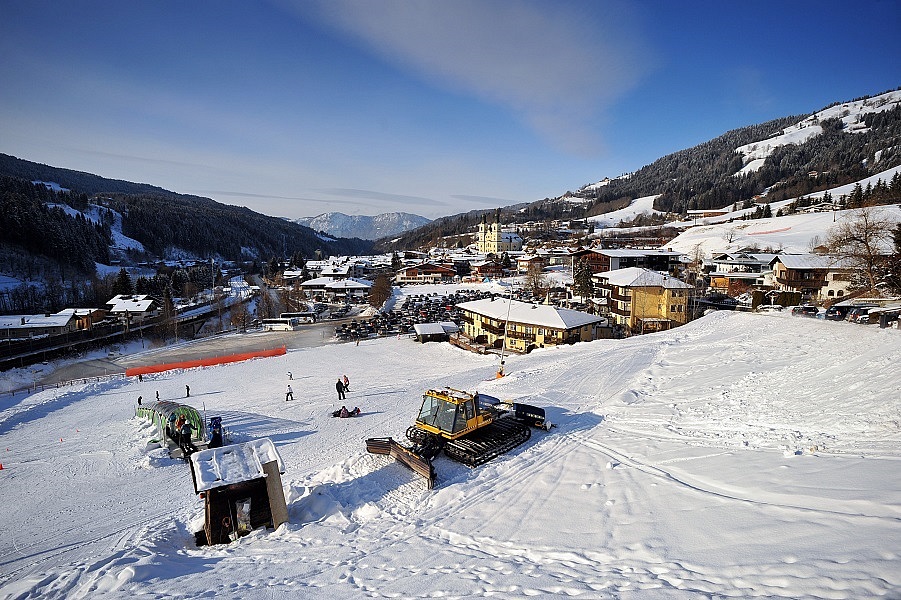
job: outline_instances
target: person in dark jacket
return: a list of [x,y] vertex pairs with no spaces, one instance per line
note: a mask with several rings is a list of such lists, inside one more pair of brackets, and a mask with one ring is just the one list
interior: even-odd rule
[[336,388],[338,395],[338,400],[345,400],[345,389],[343,381],[340,377],[336,383]]
[[207,448],[217,448],[222,446],[223,444],[222,434],[221,427],[214,427],[211,432],[210,441]]
[[185,420],[182,424],[180,430],[180,439],[179,444],[185,457],[192,453],[197,451],[196,447],[192,442],[192,431],[194,427],[189,421]]

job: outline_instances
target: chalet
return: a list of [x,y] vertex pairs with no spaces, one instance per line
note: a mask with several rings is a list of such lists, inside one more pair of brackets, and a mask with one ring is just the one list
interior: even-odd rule
[[139,323],[159,315],[160,309],[158,302],[154,299],[147,295],[117,295],[106,303],[109,317],[116,319]]
[[472,262],[470,268],[470,273],[475,276],[482,278],[493,278],[502,277],[504,274],[504,269],[497,261],[491,260]]
[[803,299],[810,299],[818,295],[819,291],[825,284],[826,274],[835,261],[831,257],[809,254],[801,255],[778,255],[770,262],[774,273],[775,289],[779,291],[788,291],[801,293]]
[[575,272],[575,267],[581,261],[587,262],[593,273],[597,273],[635,267],[670,273],[676,273],[681,270],[685,254],[671,250],[655,249],[612,249],[590,248],[576,250],[570,253],[571,265]]
[[452,282],[457,275],[456,271],[451,268],[427,262],[423,262],[415,265],[405,267],[399,270],[395,276],[395,280],[397,284],[410,283],[445,283]]
[[78,330],[88,330],[93,329],[94,325],[104,320],[107,315],[107,310],[98,308],[68,308],[62,310],[57,313],[58,315],[67,314],[71,314],[75,320],[75,328]]
[[456,304],[461,313],[463,328],[462,333],[473,342],[491,347],[504,346],[507,350],[515,352],[528,352],[535,348],[593,340],[606,335],[606,318],[574,310],[548,305],[538,305],[500,298],[489,298]]
[[731,296],[739,295],[752,287],[759,289],[772,288],[773,284],[772,269],[769,264],[776,255],[767,253],[750,253],[739,252],[735,253],[722,253],[715,256],[706,263],[711,266],[709,273],[711,290]]
[[356,278],[334,279],[324,276],[306,281],[300,284],[301,289],[311,298],[322,301],[352,301],[357,302],[364,301],[368,296],[372,285],[370,281]]
[[613,323],[621,327],[628,333],[646,333],[669,329],[686,323],[688,319],[688,299],[693,286],[668,275],[652,270],[634,267],[594,274],[593,279],[601,297],[607,299],[607,309]]

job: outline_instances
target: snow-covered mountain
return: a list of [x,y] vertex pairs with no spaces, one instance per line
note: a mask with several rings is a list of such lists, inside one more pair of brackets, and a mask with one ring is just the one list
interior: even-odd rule
[[357,215],[348,215],[337,212],[329,212],[313,217],[305,217],[296,219],[296,223],[307,226],[315,230],[325,232],[336,237],[372,240],[395,235],[415,229],[430,222],[427,218],[415,214],[396,212],[386,213],[373,216]]

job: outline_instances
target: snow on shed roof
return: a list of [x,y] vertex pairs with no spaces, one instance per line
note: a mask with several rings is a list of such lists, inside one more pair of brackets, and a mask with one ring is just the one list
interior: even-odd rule
[[489,298],[461,303],[457,305],[458,308],[499,320],[506,320],[509,312],[509,321],[557,329],[570,329],[593,323],[605,321],[606,318],[579,311],[547,305],[537,305],[501,298],[493,300]]
[[679,289],[692,288],[693,286],[671,276],[648,269],[637,267],[629,267],[627,268],[604,272],[597,274],[597,277],[605,279],[611,284],[621,287],[662,287],[668,289]]
[[262,465],[273,461],[277,461],[280,474],[284,472],[283,464],[273,442],[268,437],[243,443],[199,451],[190,455],[196,480],[195,488],[197,492],[265,477]]

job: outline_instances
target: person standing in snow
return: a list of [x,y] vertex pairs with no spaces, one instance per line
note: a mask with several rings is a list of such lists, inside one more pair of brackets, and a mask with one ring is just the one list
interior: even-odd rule
[[349,391],[349,380],[346,374],[343,376],[343,380],[344,390],[345,392]]
[[186,385],[186,397],[190,397],[190,389],[189,385]]
[[293,376],[291,371],[288,371],[287,374],[289,380],[293,380]]
[[180,428],[180,446],[185,457],[192,453],[197,451],[197,447],[193,444],[191,439],[192,435],[192,431],[194,428],[192,424],[185,419]]
[[293,400],[293,391],[291,386],[290,383],[287,387],[285,400],[287,401],[289,400]]
[[169,414],[168,419],[166,430],[167,436],[174,441],[178,440],[176,436],[177,436],[176,423],[178,416],[174,412]]
[[345,400],[345,391],[344,384],[341,378],[338,378],[336,384],[336,388],[338,395],[338,400]]

